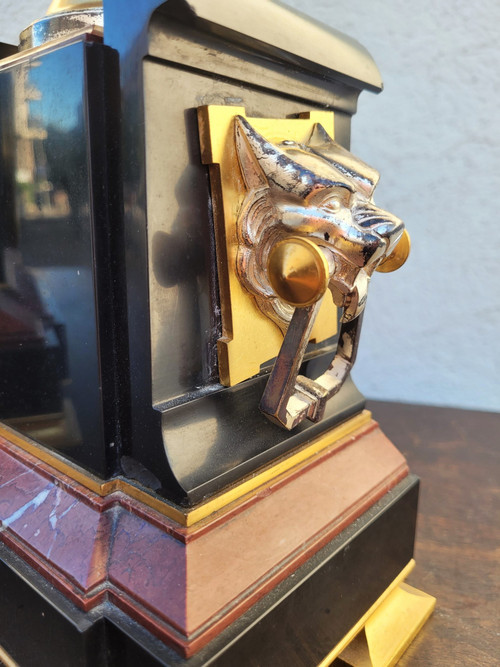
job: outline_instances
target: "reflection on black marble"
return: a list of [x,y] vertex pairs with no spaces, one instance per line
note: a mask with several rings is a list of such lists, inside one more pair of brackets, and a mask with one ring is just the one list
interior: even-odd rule
[[0,256],[2,283],[0,287],[0,418],[43,444],[60,449],[80,463],[96,470],[100,469],[102,430],[93,271],[92,222],[88,166],[89,162],[84,77],[84,44],[76,44],[0,71],[0,128],[2,149],[0,170],[2,174]]

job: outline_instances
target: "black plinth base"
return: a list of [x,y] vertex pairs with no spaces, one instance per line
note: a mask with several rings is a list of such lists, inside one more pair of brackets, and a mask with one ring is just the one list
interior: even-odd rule
[[128,667],[171,666],[198,667],[209,664],[219,667],[314,666],[318,664],[379,597],[412,558],[418,495],[418,479],[411,474],[345,530],[191,659],[183,659],[112,605],[105,602],[88,614],[79,610],[4,545],[0,545],[0,645],[22,667]]

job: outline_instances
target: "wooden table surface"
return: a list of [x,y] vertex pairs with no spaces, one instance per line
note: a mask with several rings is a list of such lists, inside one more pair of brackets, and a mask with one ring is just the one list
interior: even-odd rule
[[400,667],[428,665],[449,667],[470,665],[476,667],[500,665],[500,414],[372,401],[368,406],[386,434],[407,458],[411,470],[421,478],[421,485],[415,556],[417,565],[407,583],[437,597],[436,609],[430,620],[399,662]]

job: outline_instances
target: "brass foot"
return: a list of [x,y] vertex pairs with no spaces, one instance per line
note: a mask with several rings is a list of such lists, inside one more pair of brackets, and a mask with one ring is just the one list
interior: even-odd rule
[[435,598],[405,583],[404,580],[414,566],[414,560],[409,564],[365,615],[317,667],[335,666],[337,664],[347,664],[353,667],[389,667],[396,664],[399,659],[419,632],[431,614],[436,604]]

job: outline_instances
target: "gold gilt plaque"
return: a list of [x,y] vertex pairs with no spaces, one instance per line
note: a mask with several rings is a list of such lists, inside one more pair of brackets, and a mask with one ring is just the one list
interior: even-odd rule
[[[320,123],[330,136],[334,136],[334,112],[317,111],[305,112],[300,118],[286,119],[248,118],[242,106],[202,106],[198,110],[202,162],[210,166],[222,324],[222,336],[218,341],[218,353],[220,380],[225,386],[233,386],[259,373],[262,366],[278,355],[283,339],[283,334],[279,326],[259,309],[254,298],[241,282],[236,269],[238,246],[237,219],[247,192],[236,153],[234,124],[237,116],[245,117],[257,131],[270,142],[277,143],[287,140],[305,142],[310,135],[316,123]],[[319,343],[337,334],[338,310],[330,298],[324,298],[311,333],[310,341]]]

